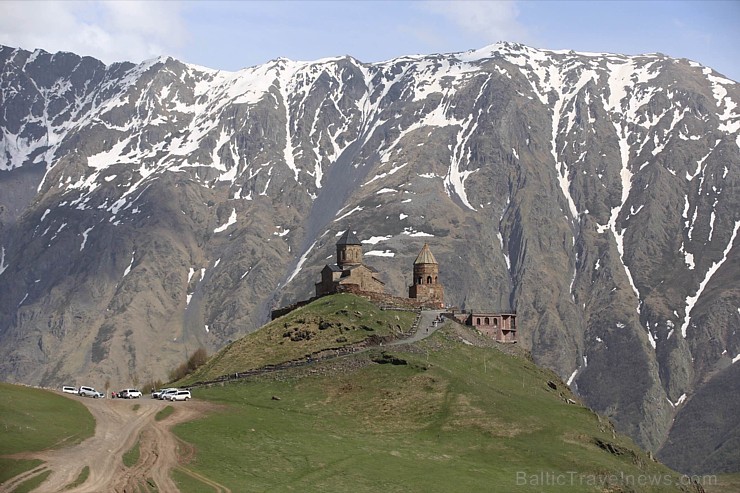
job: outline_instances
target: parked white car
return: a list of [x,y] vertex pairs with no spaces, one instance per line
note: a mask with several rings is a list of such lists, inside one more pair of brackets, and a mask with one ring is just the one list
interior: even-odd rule
[[186,401],[192,398],[189,390],[178,390],[177,392],[168,394],[166,398],[171,401]]
[[162,390],[158,398],[161,400],[167,400],[169,395],[178,391],[180,389],[174,388],[168,388],[163,390]]
[[63,386],[62,388],[62,392],[65,393],[78,394],[79,390],[75,387],[69,386]]
[[101,393],[97,392],[94,388],[86,386],[81,386],[78,391],[78,395],[88,397],[98,398],[103,396]]
[[138,398],[142,397],[142,393],[137,389],[125,389],[120,392],[119,397],[122,398],[129,399]]

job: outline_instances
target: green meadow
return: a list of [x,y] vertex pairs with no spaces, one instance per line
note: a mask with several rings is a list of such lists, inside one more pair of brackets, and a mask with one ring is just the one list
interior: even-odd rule
[[398,337],[400,333],[409,331],[416,316],[413,312],[380,309],[365,299],[348,294],[340,294],[321,298],[267,324],[258,330],[228,345],[211,358],[207,363],[176,384],[180,386],[200,381],[207,381],[229,373],[241,372],[262,367],[305,358],[322,350],[334,349],[361,342],[373,337],[382,338]]
[[[49,391],[4,383],[0,383],[0,455],[11,455],[16,453],[62,447],[78,443],[94,434],[95,420],[85,407],[80,403]],[[19,460],[0,458],[0,483],[24,471],[29,470],[38,465],[41,461]]]
[[[414,345],[395,348],[384,354],[373,351],[249,380],[193,390],[194,397],[218,403],[220,410],[200,420],[178,425],[174,433],[196,447],[196,457],[187,469],[236,491],[407,492],[498,491],[526,492],[679,491],[680,475],[653,461],[629,439],[614,433],[610,423],[579,404],[566,386],[550,371],[543,370],[524,357],[511,356],[490,347],[478,347],[468,342],[478,336],[450,323],[432,337]],[[182,492],[202,491],[204,485],[176,473]]]
[[[307,365],[222,384],[192,388],[194,398],[215,404],[203,418],[174,426],[175,435],[194,447],[195,457],[171,473],[183,493],[211,491],[221,484],[234,492],[270,491],[363,492],[648,492],[696,491],[682,476],[650,458],[628,438],[616,433],[609,421],[586,409],[554,373],[536,366],[523,351],[511,346],[503,348],[468,328],[448,322],[431,337],[413,344],[378,347]],[[410,330],[415,313],[378,310],[373,304],[350,295],[325,297],[274,322],[225,348],[189,378],[195,381],[297,359],[343,344],[355,344],[368,339],[374,344]],[[80,402],[46,391],[0,383],[0,455],[75,444],[94,434],[94,419]],[[39,465],[39,461],[0,459],[0,482]],[[737,487],[738,475],[727,475],[707,493]],[[138,443],[123,458],[127,466],[137,463],[139,454]],[[166,406],[155,417],[159,421],[172,412],[174,406]],[[38,478],[21,487],[32,490]],[[90,472],[82,472],[79,482]]]

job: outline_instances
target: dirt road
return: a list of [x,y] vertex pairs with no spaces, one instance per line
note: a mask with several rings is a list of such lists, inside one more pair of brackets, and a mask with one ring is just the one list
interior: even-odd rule
[[[39,452],[18,454],[6,457],[22,459],[40,459],[45,463],[30,471],[23,473],[0,485],[0,493],[10,493],[22,482],[50,470],[49,476],[34,493],[96,493],[107,492],[130,493],[156,491],[168,493],[179,491],[170,476],[171,471],[175,468],[218,493],[230,493],[229,489],[182,466],[194,455],[193,447],[181,441],[171,433],[170,426],[196,418],[215,406],[211,403],[196,400],[172,403],[151,399],[147,397],[133,400],[85,398],[67,394],[62,394],[66,397],[80,401],[87,406],[96,421],[95,435],[77,446]],[[413,336],[387,344],[391,346],[413,343],[430,336],[443,324],[433,323],[442,311],[421,311],[417,332]],[[135,445],[138,439],[141,459],[131,467],[124,467],[122,456]],[[69,489],[65,489],[77,479],[85,466],[89,466],[89,476],[83,484]],[[175,407],[175,412],[161,422],[155,419],[156,414],[168,405]]]
[[[171,434],[170,427],[178,423],[191,420],[203,414],[214,406],[206,402],[196,400],[170,403],[145,397],[133,400],[84,398],[64,394],[70,398],[81,401],[89,409],[96,421],[95,435],[75,446],[38,452],[18,454],[9,457],[21,459],[40,459],[45,463],[30,471],[23,473],[0,485],[0,493],[11,492],[21,483],[48,470],[52,472],[34,493],[90,493],[113,492],[125,493],[157,491],[162,492],[178,492],[177,488],[170,476],[172,469],[193,456],[194,449]],[[124,467],[122,456],[139,442],[140,456],[139,461],[131,467]],[[181,471],[209,486],[216,492],[230,492],[226,488],[181,467]],[[88,479],[79,486],[69,489],[65,489],[77,479],[85,466],[89,467]],[[159,422],[155,418],[156,414],[168,405],[175,407],[175,412]]]

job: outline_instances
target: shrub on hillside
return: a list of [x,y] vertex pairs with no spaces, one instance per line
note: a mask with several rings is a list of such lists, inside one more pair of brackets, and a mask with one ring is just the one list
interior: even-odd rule
[[179,365],[169,373],[170,381],[177,381],[192,373],[206,362],[208,358],[207,351],[202,346],[189,357],[187,361]]
[[141,389],[142,394],[149,394],[153,391],[157,389],[159,389],[163,387],[163,383],[161,380],[157,379],[158,380],[151,380],[145,383]]

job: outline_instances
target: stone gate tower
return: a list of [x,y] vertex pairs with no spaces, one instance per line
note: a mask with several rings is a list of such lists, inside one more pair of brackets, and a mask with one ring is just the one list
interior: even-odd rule
[[427,244],[425,244],[413,264],[413,283],[409,288],[409,298],[416,299],[421,301],[432,302],[440,307],[444,307],[444,288],[439,282],[438,278],[439,272],[439,266]]

